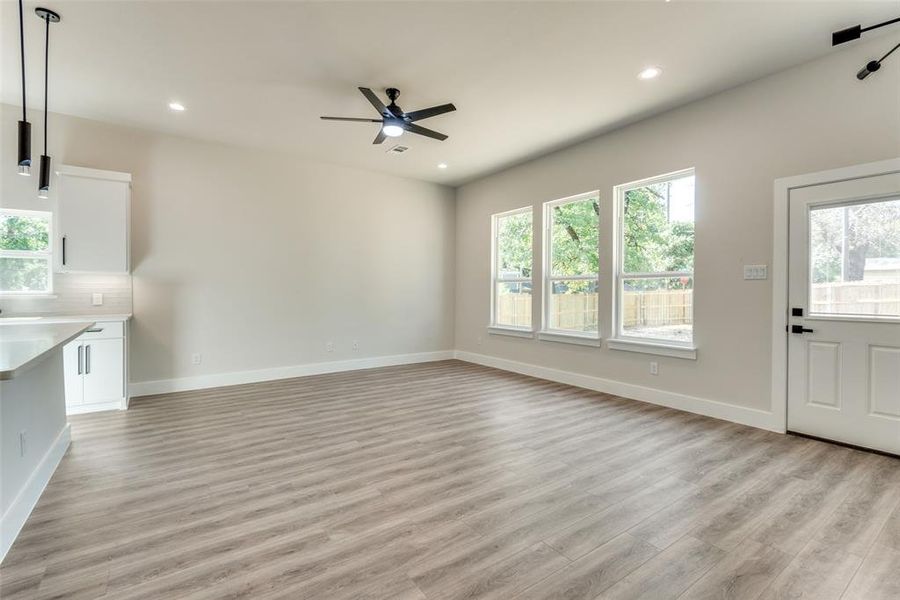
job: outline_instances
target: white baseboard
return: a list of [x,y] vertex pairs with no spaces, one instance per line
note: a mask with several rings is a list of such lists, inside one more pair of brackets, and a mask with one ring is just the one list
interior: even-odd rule
[[110,402],[91,404],[66,406],[66,414],[71,415],[114,410],[123,410],[127,408],[126,400],[123,397],[123,399]]
[[613,380],[504,359],[475,353],[456,350],[454,355],[457,359],[512,372],[641,401],[763,429],[784,433],[784,429],[781,422],[772,412],[749,408],[721,402]]
[[20,492],[0,520],[0,562],[4,558],[27,520],[69,446],[71,439],[71,426],[67,423],[37,466]]
[[460,360],[606,393],[777,432],[784,433],[783,421],[770,412],[643,386],[470,352],[444,351],[382,356],[340,361],[325,362],[162,380],[132,383],[129,388],[130,396],[134,397],[227,386],[329,373],[444,360],[455,358]]
[[329,373],[446,360],[454,358],[454,350],[380,356],[340,361],[321,362],[254,370],[205,375],[172,379],[131,383],[129,387],[129,397],[135,397],[182,391],[186,391],[275,380]]

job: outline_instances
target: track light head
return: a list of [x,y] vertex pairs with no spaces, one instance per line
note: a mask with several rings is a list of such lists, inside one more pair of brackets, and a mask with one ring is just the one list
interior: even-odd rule
[[832,45],[835,46],[861,38],[862,30],[861,24],[832,33]]
[[863,80],[870,74],[877,71],[882,67],[880,61],[873,60],[868,63],[857,73],[857,77],[859,80]]

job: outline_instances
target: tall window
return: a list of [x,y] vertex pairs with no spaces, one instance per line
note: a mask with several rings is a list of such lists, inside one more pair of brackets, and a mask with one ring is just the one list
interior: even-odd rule
[[660,343],[691,346],[693,340],[694,239],[694,170],[687,170],[616,187],[618,209],[617,336]]
[[0,293],[11,294],[25,294],[48,293],[52,291],[51,261],[51,213],[47,212],[6,209],[0,209]]
[[544,240],[544,330],[551,333],[556,332],[591,337],[599,337],[598,315],[599,255],[599,192],[593,192],[544,204],[544,221],[546,228]]
[[532,316],[532,255],[533,251],[532,208],[528,207],[509,212],[493,215],[493,292],[492,325],[498,327],[531,330]]

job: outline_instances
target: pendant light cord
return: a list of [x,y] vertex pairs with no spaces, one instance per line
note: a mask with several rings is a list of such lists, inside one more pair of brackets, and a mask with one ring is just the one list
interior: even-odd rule
[[19,0],[20,32],[20,43],[21,65],[22,91],[22,99],[23,121],[27,121],[26,110],[26,96],[25,63],[25,54],[24,31],[24,17],[23,0]]
[[46,23],[45,40],[45,77],[44,100],[44,129],[43,133],[44,139],[44,150],[43,154],[47,156],[47,120],[48,98],[48,75],[49,53],[49,39],[50,17],[48,14],[45,18]]
[[884,60],[900,47],[900,43],[899,43],[895,46],[877,61],[880,63],[884,61]]

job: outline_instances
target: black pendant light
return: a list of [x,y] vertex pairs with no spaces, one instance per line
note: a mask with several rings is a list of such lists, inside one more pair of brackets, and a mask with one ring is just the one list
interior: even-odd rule
[[21,63],[22,93],[22,120],[18,122],[18,172],[20,175],[29,176],[31,165],[31,124],[27,121],[26,108],[26,90],[25,67],[24,19],[23,6],[23,0],[19,0],[20,41]]
[[50,172],[51,160],[47,153],[47,131],[48,99],[49,31],[51,22],[55,23],[60,21],[59,14],[49,9],[43,8],[36,8],[35,13],[46,23],[45,34],[45,70],[44,93],[44,148],[40,163],[39,188],[38,197],[44,199],[48,197],[50,182]]
[[900,47],[900,44],[897,44],[883,56],[879,59],[868,62],[857,74],[857,79],[862,80],[864,79],[870,74],[879,70],[883,61]]
[[[854,26],[832,33],[832,45],[835,46],[849,42],[860,38],[863,33],[889,25],[900,23],[900,17],[892,19],[864,28],[860,25]],[[861,69],[857,73],[856,78],[862,81],[871,74],[879,70],[882,62],[900,47],[899,43],[879,59],[870,61]]]

